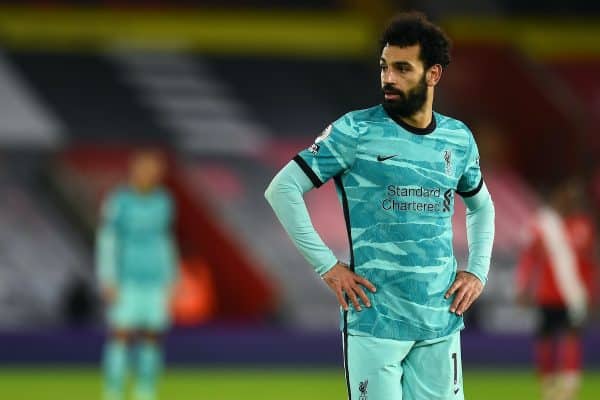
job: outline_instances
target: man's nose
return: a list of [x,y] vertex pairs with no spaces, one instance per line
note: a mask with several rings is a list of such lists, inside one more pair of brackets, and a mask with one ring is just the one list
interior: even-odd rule
[[382,73],[382,77],[383,83],[396,83],[396,77],[392,70],[390,68]]

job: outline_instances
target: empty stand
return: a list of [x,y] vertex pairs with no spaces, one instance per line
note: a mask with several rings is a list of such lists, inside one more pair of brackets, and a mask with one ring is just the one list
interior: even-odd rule
[[[71,311],[83,306],[82,312],[89,315],[95,309],[89,301],[94,295],[94,281],[89,249],[64,219],[44,189],[39,183],[40,165],[33,156],[13,155],[2,159],[0,172],[0,329],[29,328],[44,326],[58,326],[64,324]],[[81,315],[70,315],[75,318],[85,317]],[[78,300],[79,304],[69,304]]]

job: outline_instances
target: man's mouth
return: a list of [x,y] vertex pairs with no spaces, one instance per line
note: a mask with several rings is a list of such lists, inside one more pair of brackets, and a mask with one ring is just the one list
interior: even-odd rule
[[391,92],[384,92],[384,98],[387,100],[395,100],[400,99],[401,95],[397,93]]
[[387,100],[398,100],[405,96],[404,95],[401,91],[390,85],[385,85],[382,89],[384,95],[384,99]]

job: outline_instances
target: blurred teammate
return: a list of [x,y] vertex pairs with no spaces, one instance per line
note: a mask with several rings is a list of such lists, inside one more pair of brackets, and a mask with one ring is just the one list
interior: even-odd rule
[[[449,61],[449,41],[443,32],[420,14],[402,14],[388,26],[381,40],[380,66],[383,103],[372,108],[347,113],[325,129],[310,148],[301,152],[275,176],[265,194],[282,224],[298,248],[336,295],[343,310],[342,324],[348,392],[350,400],[420,400],[463,399],[461,356],[459,331],[463,328],[463,314],[479,296],[487,279],[494,231],[494,208],[480,171],[478,151],[472,134],[464,123],[432,111],[434,89]],[[339,262],[312,226],[302,194],[331,179],[335,180],[347,224],[351,254],[350,265]],[[467,224],[470,256],[467,271],[457,272],[457,263],[453,254],[451,217],[454,209],[454,193],[460,194],[467,206]]]
[[581,206],[582,198],[580,186],[573,182],[559,186],[552,196],[550,205],[542,207],[535,216],[531,228],[530,242],[523,252],[516,270],[518,300],[522,305],[533,304],[539,309],[541,319],[536,338],[535,352],[537,366],[542,382],[543,400],[562,400],[575,399],[580,385],[580,373],[582,365],[582,353],[580,332],[587,314],[595,279],[595,253],[594,244],[596,239],[591,218],[583,212]]
[[97,240],[97,265],[102,294],[107,305],[110,336],[104,348],[105,400],[118,400],[124,397],[125,378],[132,360],[136,377],[135,400],[155,400],[156,379],[161,367],[162,354],[160,344],[161,337],[169,325],[169,306],[172,286],[177,275],[177,257],[170,229],[173,217],[173,205],[168,192],[160,184],[165,168],[165,162],[159,153],[151,151],[141,151],[134,156],[131,163],[129,185],[116,189],[108,198],[104,206],[102,225],[99,230]]

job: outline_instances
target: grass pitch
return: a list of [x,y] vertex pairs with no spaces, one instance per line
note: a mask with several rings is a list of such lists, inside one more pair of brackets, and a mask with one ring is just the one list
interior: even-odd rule
[[[163,378],[160,387],[161,400],[200,400],[204,399],[219,400],[308,400],[346,400],[345,382],[342,369],[283,369],[169,369]],[[0,368],[0,399],[12,400],[100,400],[100,372],[96,369],[87,367],[77,368],[54,368],[50,367],[38,368],[5,368]],[[537,383],[534,374],[528,371],[488,370],[467,370],[465,372],[465,397],[470,400],[535,400],[539,398]],[[585,373],[580,400],[600,400],[600,371]]]

